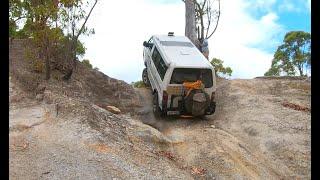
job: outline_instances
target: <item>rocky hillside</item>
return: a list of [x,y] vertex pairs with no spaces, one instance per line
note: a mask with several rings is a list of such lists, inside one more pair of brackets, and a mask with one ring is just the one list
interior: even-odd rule
[[[10,50],[10,108],[9,135],[10,179],[152,179],[311,179],[310,135],[311,120],[310,113],[310,81],[302,79],[291,79],[285,78],[271,79],[229,80],[219,79],[217,83],[217,112],[203,120],[191,118],[174,118],[156,119],[151,110],[151,94],[149,88],[134,89],[124,82],[113,79],[99,72],[85,68],[80,62],[72,79],[68,82],[53,78],[48,82],[41,79],[41,75],[27,70],[21,50],[13,47]],[[106,105],[116,105],[122,112],[117,115],[105,109]],[[53,72],[60,76],[59,72]]]
[[[28,54],[28,48],[30,44],[29,40],[14,39],[9,41],[9,55],[10,73],[12,80],[30,95],[29,98],[33,98],[38,97],[41,101],[43,97],[47,103],[60,103],[58,102],[70,98],[76,98],[83,101],[88,101],[103,107],[109,105],[117,106],[118,107],[125,112],[133,112],[135,107],[139,106],[139,102],[137,100],[138,96],[131,85],[129,85],[123,81],[109,77],[99,71],[87,68],[82,63],[78,62],[70,80],[66,81],[62,80],[63,75],[60,71],[53,69],[50,81],[44,81],[44,73],[39,73],[33,72],[29,62],[27,58]],[[12,97],[15,99],[19,99],[19,97]]]

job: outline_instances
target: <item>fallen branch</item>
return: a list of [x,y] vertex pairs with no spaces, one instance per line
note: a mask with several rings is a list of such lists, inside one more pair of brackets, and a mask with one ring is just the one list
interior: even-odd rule
[[282,104],[285,108],[286,107],[299,111],[310,112],[310,108],[301,106],[301,105],[296,104],[287,102],[283,102]]

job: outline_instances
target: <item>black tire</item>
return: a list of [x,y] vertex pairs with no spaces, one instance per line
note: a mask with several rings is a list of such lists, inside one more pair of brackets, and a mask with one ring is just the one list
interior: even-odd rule
[[216,109],[216,103],[214,101],[214,104],[212,106],[212,114],[214,114]]
[[210,106],[211,115],[215,113],[216,107],[216,102],[212,102],[211,101]]
[[150,82],[148,78],[147,69],[148,68],[144,68],[143,72],[142,73],[142,77],[143,83],[144,83],[146,87],[150,87]]
[[156,118],[157,117],[162,117],[162,112],[159,106],[158,101],[158,94],[156,91],[153,95],[153,112]]

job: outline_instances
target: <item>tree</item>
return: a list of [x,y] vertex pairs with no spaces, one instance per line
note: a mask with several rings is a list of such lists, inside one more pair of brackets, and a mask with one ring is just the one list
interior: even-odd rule
[[[23,31],[23,34],[27,36],[32,37],[34,49],[35,48],[38,50],[39,58],[45,62],[46,75],[46,79],[50,79],[51,68],[50,67],[50,61],[52,57],[54,47],[60,37],[60,32],[58,28],[52,28],[50,25],[52,20],[56,17],[58,12],[58,8],[54,6],[53,1],[49,0],[37,0],[29,1],[11,0],[11,2],[19,2],[19,7],[21,12],[17,18],[17,19],[21,19],[25,18],[26,22],[24,28],[19,32]],[[12,19],[17,15],[13,13],[15,11],[12,11]]]
[[[90,9],[89,13],[86,16],[86,13],[84,9],[85,4],[89,5],[89,1],[74,0],[70,0],[67,5],[65,5],[63,16],[64,22],[63,26],[67,29],[67,34],[70,39],[70,41],[69,45],[67,49],[70,50],[71,54],[70,60],[69,62],[71,63],[69,67],[68,72],[63,78],[67,80],[70,78],[76,65],[77,56],[76,51],[77,53],[77,45],[79,37],[81,34],[85,34],[89,35],[94,33],[93,29],[89,30],[86,26],[86,24],[92,12],[98,1],[99,0],[94,0],[94,2]],[[77,26],[79,24],[82,26]]]
[[193,0],[185,0],[185,10],[186,8],[185,17],[186,22],[185,29],[185,36],[186,36],[199,48],[200,43],[197,37],[196,30],[196,22],[195,5],[195,1]]
[[[78,40],[80,35],[94,33],[93,29],[89,30],[86,26],[86,23],[93,9],[97,3],[97,0],[34,0],[30,1],[22,0],[9,0],[9,33],[11,37],[32,37],[33,44],[38,51],[40,57],[45,62],[46,74],[46,79],[50,79],[50,73],[53,63],[57,66],[68,70],[64,79],[69,79],[71,76],[76,63],[77,57],[83,55],[85,52],[85,48],[82,43]],[[22,30],[17,30],[17,21],[21,20],[25,20]],[[94,2],[90,9],[89,13],[85,12],[86,6],[90,6],[90,2]]]
[[91,69],[93,68],[93,67],[89,60],[88,59],[84,59],[83,61],[82,59],[82,64]]
[[144,83],[142,83],[144,82],[140,80],[140,81],[133,82],[130,84],[134,86],[133,87],[137,88],[141,88],[146,87]]
[[223,65],[223,61],[217,58],[213,58],[211,62],[210,62],[213,66],[215,70],[216,76],[219,76],[219,74],[222,74],[230,76],[232,75],[232,69],[229,67],[224,67]]
[[[201,1],[197,0],[199,1],[195,1],[196,22],[197,26],[197,36],[201,43],[205,39],[209,39],[215,32],[218,26],[219,21],[220,17],[220,0],[205,0]],[[214,9],[213,6],[214,3],[217,3],[218,9]]]
[[[185,3],[186,11],[186,25],[185,30],[186,28],[185,34],[198,48],[208,59],[209,52],[208,47],[207,40],[216,32],[218,25],[220,17],[220,0],[181,0]],[[218,9],[213,8],[216,2]]]
[[287,75],[294,75],[299,74],[299,76],[304,76],[304,70],[309,67],[310,69],[311,63],[311,34],[307,32],[299,31],[291,31],[286,34],[284,38],[283,43],[277,49],[274,55],[270,69],[263,75],[268,76],[278,76],[282,73],[285,73]]
[[16,35],[17,27],[18,29],[17,22],[23,17],[22,6],[22,2],[19,0],[9,0],[9,36],[11,37]]

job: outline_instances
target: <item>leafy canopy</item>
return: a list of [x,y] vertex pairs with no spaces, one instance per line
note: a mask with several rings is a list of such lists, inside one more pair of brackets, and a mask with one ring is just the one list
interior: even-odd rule
[[[54,62],[59,67],[63,66],[64,67],[73,66],[75,60],[84,55],[86,49],[83,44],[79,40],[79,35],[89,35],[94,33],[94,30],[87,27],[86,23],[91,13],[97,2],[97,0],[9,0],[9,36],[13,38],[31,38],[34,46],[38,51],[40,57],[46,64],[46,79],[50,79],[50,74],[51,62]],[[85,10],[91,6],[91,9],[89,13]]]
[[215,70],[216,75],[220,76],[219,75],[219,74],[222,75],[220,74],[231,76],[232,74],[232,69],[229,67],[224,67],[223,65],[223,61],[217,58],[213,58],[211,62],[210,62],[214,68]]
[[307,32],[301,31],[291,31],[286,34],[283,41],[283,44],[280,45],[274,55],[270,69],[265,73],[265,76],[279,76],[283,73],[287,75],[295,75],[304,76],[304,70],[311,66],[311,34]]

